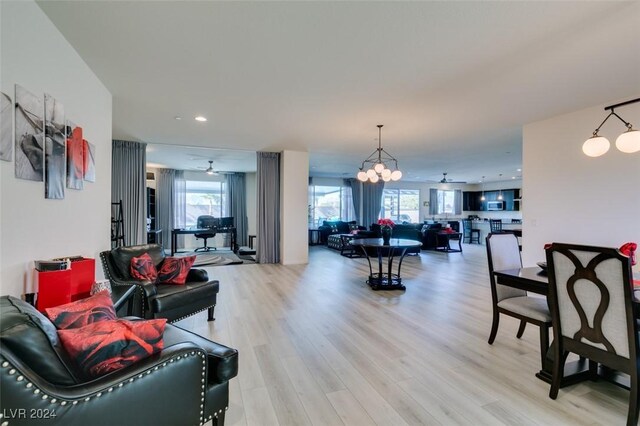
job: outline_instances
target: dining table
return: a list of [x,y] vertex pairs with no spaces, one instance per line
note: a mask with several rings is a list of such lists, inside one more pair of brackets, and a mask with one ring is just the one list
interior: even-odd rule
[[[367,259],[370,273],[366,283],[374,290],[405,290],[406,288],[403,283],[400,273],[403,260],[407,253],[408,249],[421,246],[421,242],[413,240],[392,238],[390,241],[385,243],[382,238],[365,238],[363,239],[353,239],[350,244],[356,249],[360,249]],[[393,265],[394,257],[399,257],[397,269],[397,273],[393,273]],[[373,268],[371,258],[377,261],[377,273]],[[386,269],[384,265],[386,259]]]
[[[494,271],[495,278],[497,283],[503,285],[548,297],[549,288],[549,280],[546,270],[538,266],[534,267],[526,267],[515,269],[502,270]],[[561,382],[561,387],[567,386],[591,378],[593,373],[589,369],[588,360],[582,358],[574,362],[565,363],[564,376]],[[552,383],[552,371],[554,363],[554,342],[552,342],[548,349],[540,370],[535,376],[548,383]],[[625,377],[616,372],[605,367],[601,367],[598,371],[598,376],[628,389],[628,377]],[[636,299],[634,302],[638,308],[637,312],[640,312],[640,302],[637,298],[639,295],[636,290]]]

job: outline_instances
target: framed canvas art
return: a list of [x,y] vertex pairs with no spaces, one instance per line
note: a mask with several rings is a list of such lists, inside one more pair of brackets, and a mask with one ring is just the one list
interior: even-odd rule
[[15,177],[22,179],[36,181],[43,181],[44,163],[43,100],[42,96],[38,97],[20,86],[16,84],[15,89]]
[[13,153],[12,122],[12,99],[6,94],[0,91],[0,160],[11,161]]
[[83,139],[83,150],[84,168],[83,172],[84,180],[90,182],[95,182],[95,146],[89,142]]
[[65,174],[65,133],[64,106],[50,95],[45,94],[45,198],[52,199],[64,199]]
[[83,141],[82,128],[77,126],[74,122],[67,121],[67,127],[66,125],[67,135],[67,188],[80,190],[83,189],[83,170],[84,166],[83,153]]

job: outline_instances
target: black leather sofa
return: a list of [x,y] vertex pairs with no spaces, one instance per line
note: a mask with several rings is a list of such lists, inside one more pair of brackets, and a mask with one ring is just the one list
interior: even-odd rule
[[318,229],[320,233],[321,243],[327,244],[328,238],[329,235],[338,234],[349,234],[353,229],[362,230],[366,230],[366,227],[358,226],[356,221],[345,222],[343,221],[323,221],[323,225],[319,226]]
[[210,420],[215,425],[223,425],[229,392],[228,381],[238,374],[238,355],[236,350],[216,343],[169,324],[165,328],[163,350],[134,364],[92,380],[84,379],[61,345],[54,325],[32,306],[14,297],[2,296],[0,300],[0,404],[3,417],[0,421],[10,425],[31,425],[35,424],[72,426],[99,425],[111,426],[142,425],[199,425]]
[[132,257],[138,257],[145,253],[149,254],[158,269],[165,257],[163,246],[156,244],[148,244],[135,246],[119,247],[112,250],[102,252],[100,256],[106,278],[110,280],[112,286],[128,286],[135,285],[137,288],[132,302],[133,306],[132,315],[143,318],[165,318],[170,322],[176,321],[204,310],[208,308],[208,321],[214,320],[214,311],[219,290],[219,282],[215,280],[209,281],[207,271],[200,269],[192,268],[189,272],[185,285],[158,284],[147,281],[138,281],[131,277],[129,270]]

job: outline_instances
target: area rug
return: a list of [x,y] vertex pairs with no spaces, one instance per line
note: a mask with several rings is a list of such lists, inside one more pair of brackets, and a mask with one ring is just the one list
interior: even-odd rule
[[198,253],[193,266],[219,266],[241,264],[245,262],[233,253],[229,252],[229,253]]

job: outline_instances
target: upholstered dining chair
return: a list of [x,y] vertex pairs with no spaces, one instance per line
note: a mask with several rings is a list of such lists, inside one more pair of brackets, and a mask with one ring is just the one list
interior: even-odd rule
[[[549,295],[555,340],[554,353],[553,379],[549,395],[552,400],[557,398],[567,355],[572,352],[630,376],[630,396],[627,420],[627,425],[637,425],[640,411],[639,390],[639,373],[640,353],[638,331],[631,279],[632,274],[630,259],[615,248],[610,248],[554,243],[546,249],[549,278]],[[597,368],[591,368],[592,375],[597,373]]]
[[497,334],[499,324],[500,314],[508,315],[520,320],[520,325],[516,338],[522,338],[527,322],[539,326],[540,332],[540,341],[541,361],[543,365],[549,344],[549,337],[548,333],[551,326],[551,318],[546,299],[528,296],[526,291],[504,286],[497,283],[493,272],[501,270],[518,269],[522,267],[519,247],[517,238],[514,234],[506,233],[495,234],[491,233],[486,237],[486,243],[493,307],[493,322],[488,343],[493,344]]

